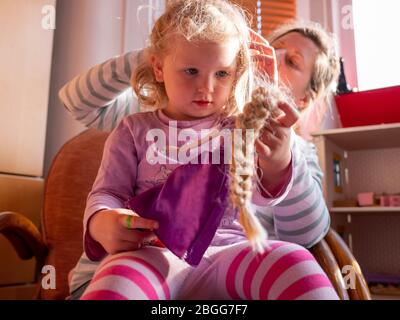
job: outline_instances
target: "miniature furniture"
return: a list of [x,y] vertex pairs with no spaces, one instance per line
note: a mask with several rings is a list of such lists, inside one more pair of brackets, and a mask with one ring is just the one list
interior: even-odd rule
[[[359,263],[371,288],[372,294],[375,286],[381,284],[388,287],[387,295],[394,295],[391,285],[400,285],[400,235],[399,231],[400,219],[400,205],[394,201],[400,192],[400,123],[384,124],[326,130],[314,134],[315,141],[322,170],[324,174],[323,187],[324,195],[331,217],[331,227],[337,231],[348,245],[351,251]],[[384,290],[379,289],[378,295],[385,295]],[[396,290],[398,297],[400,290]]]

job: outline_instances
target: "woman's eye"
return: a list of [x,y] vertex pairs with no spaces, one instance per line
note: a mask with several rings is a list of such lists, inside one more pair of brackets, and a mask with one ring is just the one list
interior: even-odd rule
[[287,61],[288,65],[295,68],[298,68],[298,64],[294,59],[288,58]]
[[194,75],[198,73],[197,69],[193,68],[188,68],[187,70],[186,68],[184,72],[189,75]]
[[229,74],[229,73],[225,71],[218,71],[216,74],[216,76],[220,78],[224,78],[230,75]]

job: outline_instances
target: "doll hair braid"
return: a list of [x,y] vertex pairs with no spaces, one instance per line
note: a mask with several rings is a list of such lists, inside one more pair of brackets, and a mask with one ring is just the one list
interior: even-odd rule
[[[233,142],[233,156],[232,163],[230,167],[230,198],[231,202],[239,211],[239,220],[244,230],[246,235],[255,251],[262,253],[267,245],[267,232],[262,226],[252,209],[250,205],[252,196],[253,179],[256,169],[254,153],[254,147],[256,139],[261,135],[263,127],[268,120],[277,116],[279,103],[286,101],[288,100],[278,86],[269,84],[257,88],[253,91],[251,101],[246,104],[242,113],[237,116],[235,123],[235,132]],[[241,133],[238,136],[237,132]]]

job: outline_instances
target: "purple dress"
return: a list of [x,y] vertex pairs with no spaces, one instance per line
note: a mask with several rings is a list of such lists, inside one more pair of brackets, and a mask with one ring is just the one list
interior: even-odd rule
[[183,259],[191,265],[198,265],[204,253],[210,244],[220,223],[225,211],[229,205],[228,197],[229,187],[229,166],[222,164],[193,164],[189,163],[180,166],[171,173],[165,183],[154,187],[132,198],[126,202],[126,206],[145,218],[153,219],[159,222],[159,228],[154,232],[165,246],[178,257]]

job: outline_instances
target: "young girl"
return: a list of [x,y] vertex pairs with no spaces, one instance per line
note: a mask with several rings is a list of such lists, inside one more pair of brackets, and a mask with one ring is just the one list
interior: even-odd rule
[[[193,268],[166,249],[154,246],[137,247],[154,236],[148,231],[141,233],[131,229],[141,228],[150,230],[157,227],[157,222],[135,216],[133,212],[123,208],[126,200],[152,187],[155,179],[160,171],[166,172],[165,167],[150,164],[145,157],[150,143],[146,139],[146,131],[156,128],[165,131],[167,137],[171,122],[179,131],[189,127],[199,133],[203,129],[229,125],[229,115],[234,114],[249,97],[250,87],[247,74],[251,70],[248,49],[249,36],[246,22],[240,10],[225,0],[204,1],[174,1],[163,16],[157,21],[152,33],[150,55],[137,67],[133,82],[140,104],[159,108],[154,112],[137,114],[125,118],[110,135],[105,147],[102,164],[87,203],[84,221],[84,254],[71,275],[71,291],[79,292],[79,288],[86,288],[82,299],[240,299],[337,299],[337,295],[326,276],[312,256],[304,247],[290,242],[271,240],[269,249],[259,256],[251,250],[234,211],[227,210],[211,243],[199,265]],[[253,202],[263,208],[279,205],[273,218],[267,210],[260,214],[267,229],[275,228],[278,239],[293,241],[305,246],[311,246],[324,236],[329,226],[329,217],[323,202],[319,200],[321,193],[314,181],[296,138],[290,143],[291,133],[290,128],[296,120],[296,111],[285,104],[282,108],[285,114],[265,130],[258,148],[259,164],[262,175],[253,195]],[[177,165],[166,164],[171,172]],[[292,204],[299,209],[293,214]],[[104,101],[105,97],[96,97]],[[84,285],[91,279],[90,285]]]

